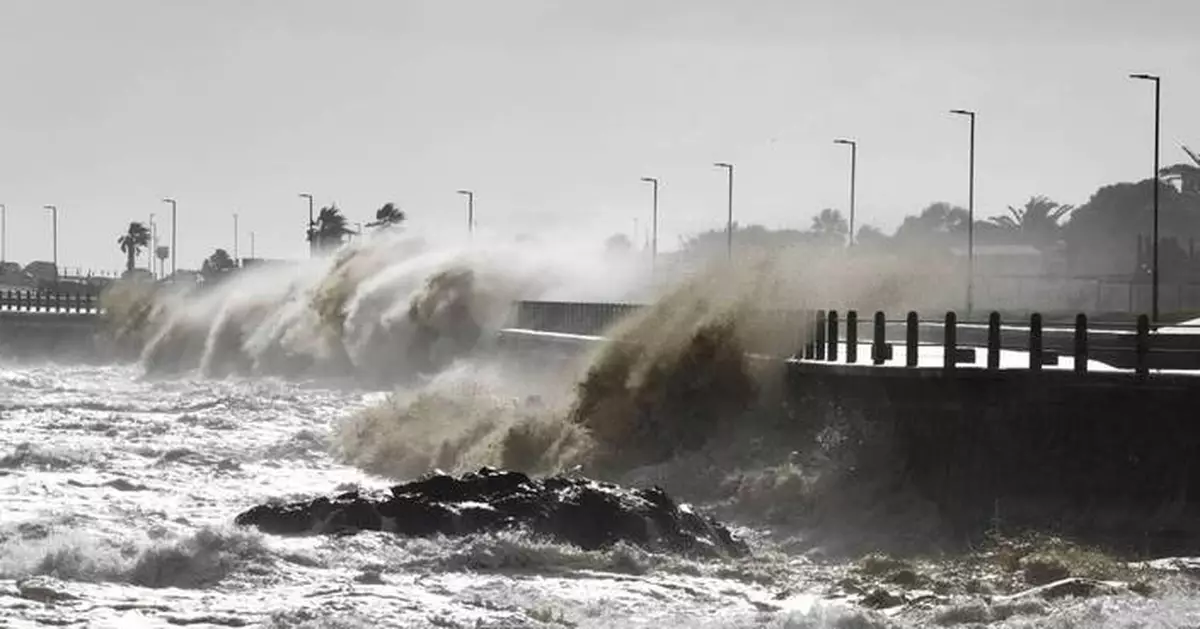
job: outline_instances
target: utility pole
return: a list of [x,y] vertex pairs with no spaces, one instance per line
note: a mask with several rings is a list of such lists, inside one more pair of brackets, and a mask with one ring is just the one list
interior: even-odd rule
[[148,254],[148,266],[153,278],[158,279],[158,274],[156,262],[157,250],[158,243],[157,226],[155,219],[155,213],[150,213],[149,220],[151,231],[151,245]]
[[255,232],[251,231],[249,235],[250,237],[250,259],[256,259],[255,248]]
[[727,197],[727,254],[729,259],[732,260],[733,232],[733,179],[734,167],[731,163],[714,163],[715,167],[726,169],[728,174]]
[[236,266],[240,267],[239,248],[238,213],[234,212],[233,215],[234,239],[233,248],[233,258]]

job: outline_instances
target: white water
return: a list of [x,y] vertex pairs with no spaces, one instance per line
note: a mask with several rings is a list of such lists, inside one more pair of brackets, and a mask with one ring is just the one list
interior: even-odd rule
[[159,627],[175,626],[358,627],[837,627],[924,626],[936,619],[950,626],[992,620],[999,626],[1108,627],[1167,627],[1200,625],[1200,600],[1177,593],[1146,599],[1129,595],[1008,607],[969,601],[904,610],[890,616],[819,598],[839,569],[786,554],[770,537],[750,531],[756,556],[738,561],[692,561],[622,548],[600,554],[516,537],[410,540],[374,534],[337,538],[281,538],[233,528],[231,519],[248,505],[271,498],[326,493],[357,483],[378,486],[387,483],[339,463],[328,448],[332,425],[379,394],[274,380],[144,379],[134,367],[5,366],[0,368],[0,626]]

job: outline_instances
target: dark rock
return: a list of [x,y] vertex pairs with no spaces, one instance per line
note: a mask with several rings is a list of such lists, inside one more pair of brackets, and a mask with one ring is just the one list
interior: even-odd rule
[[748,546],[717,521],[694,512],[688,505],[677,505],[661,488],[629,489],[584,478],[556,476],[533,480],[523,473],[486,469],[456,477],[438,473],[391,488],[389,493],[369,494],[358,490],[302,502],[256,506],[236,516],[236,524],[256,527],[265,532],[283,535],[352,533],[363,530],[386,531],[408,536],[463,535],[519,529],[591,550],[608,548],[621,541],[651,550],[661,550],[691,554],[738,556],[748,553]]

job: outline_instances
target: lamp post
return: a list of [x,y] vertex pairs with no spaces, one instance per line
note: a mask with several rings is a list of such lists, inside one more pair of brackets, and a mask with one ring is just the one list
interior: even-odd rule
[[973,311],[974,279],[974,193],[975,181],[975,138],[976,112],[967,110],[957,109],[949,112],[956,115],[967,116],[970,121],[969,187],[968,214],[968,275],[967,298],[967,312],[969,316]]
[[467,197],[468,205],[468,231],[470,235],[473,235],[473,229],[475,224],[474,215],[474,194],[472,190],[461,189],[457,190],[457,194],[463,195]]
[[53,258],[52,258],[55,269],[56,277],[58,273],[57,254],[58,232],[57,207],[54,205],[44,205],[44,209],[50,210],[52,214],[52,236]]
[[1156,323],[1159,318],[1159,182],[1159,156],[1160,150],[1161,78],[1157,76],[1148,74],[1131,74],[1129,78],[1154,82],[1155,98],[1154,146],[1152,185],[1153,191],[1152,266],[1152,306],[1151,321]]
[[713,165],[718,168],[726,169],[728,174],[727,197],[727,254],[729,259],[732,260],[733,231],[733,182],[734,166],[729,163],[718,162]]
[[172,198],[163,198],[162,202],[167,203],[171,205],[171,243],[170,252],[172,268],[172,272],[171,276],[174,280],[177,269],[177,202]]
[[315,254],[316,241],[315,243],[315,224],[313,202],[313,195],[306,193],[300,193],[299,197],[307,199],[308,203],[308,226],[306,234],[310,247],[310,258]]
[[856,181],[856,167],[857,145],[856,141],[847,139],[835,139],[833,143],[851,146],[850,194],[849,217],[849,246],[853,246],[855,234],[854,228],[855,224]]
[[255,246],[255,232],[251,231],[249,234],[250,238],[250,259],[256,259]]
[[0,264],[6,262],[6,243],[7,239],[6,220],[6,208],[5,204],[0,204]]
[[158,274],[156,268],[155,259],[158,240],[157,231],[157,225],[155,219],[156,213],[150,213],[149,218],[149,222],[151,230],[151,245],[148,254],[148,266],[153,278],[158,280]]
[[653,188],[652,207],[652,235],[651,239],[652,261],[652,270],[656,264],[658,237],[658,203],[659,179],[652,177],[642,177],[640,181],[652,184]]

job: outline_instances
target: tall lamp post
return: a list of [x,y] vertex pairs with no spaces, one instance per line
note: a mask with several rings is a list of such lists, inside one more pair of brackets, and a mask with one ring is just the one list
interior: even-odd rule
[[148,254],[148,266],[153,278],[158,280],[158,275],[155,262],[156,251],[158,242],[157,225],[155,220],[156,214],[150,212],[149,219],[149,223],[151,231],[151,245]]
[[316,241],[315,243],[315,223],[313,201],[313,195],[306,193],[300,193],[299,197],[307,199],[308,203],[308,226],[306,234],[310,247],[310,258],[315,254]]
[[177,202],[172,198],[163,198],[162,202],[167,203],[171,205],[171,241],[170,252],[172,268],[172,272],[171,276],[174,281],[177,270]]
[[239,246],[238,213],[234,212],[233,215],[234,241],[233,246],[233,258],[236,265],[240,267]]
[[473,229],[475,224],[474,215],[474,193],[470,190],[460,189],[462,190],[457,190],[457,194],[463,195],[467,197],[468,205],[468,231],[470,235],[473,235]]
[[56,274],[58,273],[57,255],[58,245],[58,232],[57,207],[54,205],[45,205],[44,208],[50,210],[52,215],[52,232],[53,262]]
[[956,115],[967,116],[970,121],[969,185],[968,216],[968,274],[967,297],[967,311],[969,316],[973,311],[974,281],[974,199],[975,177],[975,140],[976,112],[967,110],[957,109],[949,112]]
[[732,260],[733,232],[733,186],[734,166],[729,163],[718,162],[713,165],[718,168],[722,168],[727,170],[728,177],[727,192],[727,254],[729,259]]
[[855,212],[856,190],[856,167],[857,145],[856,141],[847,139],[837,139],[833,142],[837,144],[849,145],[851,149],[850,193],[849,228],[849,245],[853,247],[855,235]]
[[652,177],[642,177],[640,181],[652,184],[653,188],[652,207],[652,237],[651,241],[652,261],[652,269],[656,266],[658,235],[658,203],[659,179]]
[[1152,306],[1151,321],[1157,323],[1159,315],[1159,180],[1160,126],[1161,80],[1158,76],[1147,74],[1131,74],[1129,78],[1154,82],[1155,96],[1154,147],[1152,184],[1153,190],[1152,267]]

